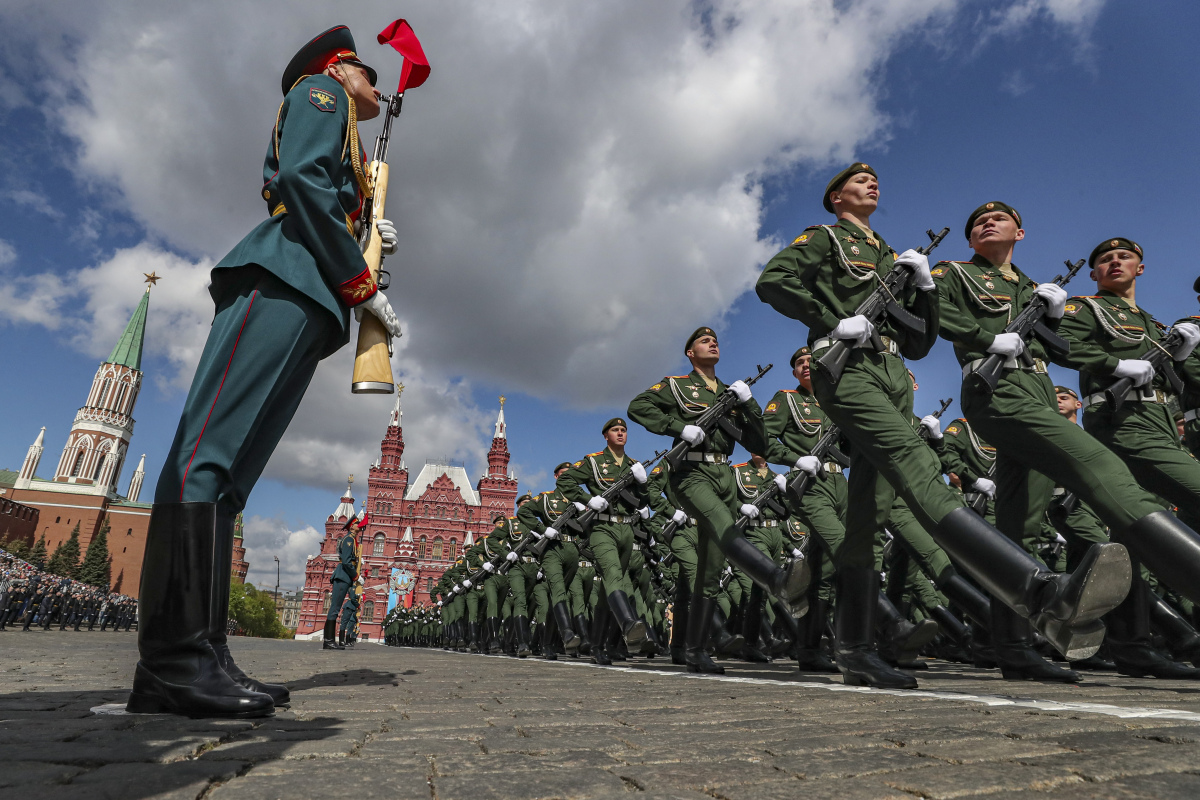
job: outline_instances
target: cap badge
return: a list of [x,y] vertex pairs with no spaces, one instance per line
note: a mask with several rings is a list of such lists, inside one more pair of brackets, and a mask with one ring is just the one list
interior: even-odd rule
[[995,205],[993,202],[990,202],[985,205],[985,209],[991,210],[993,209]]
[[1119,246],[1119,241],[1116,239],[1110,241],[1110,247],[1114,247],[1114,248]]

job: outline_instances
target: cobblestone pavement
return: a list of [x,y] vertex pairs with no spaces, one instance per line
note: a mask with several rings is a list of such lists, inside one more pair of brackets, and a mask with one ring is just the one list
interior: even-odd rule
[[322,652],[318,643],[237,639],[231,643],[241,666],[260,678],[287,682],[293,691],[293,708],[261,721],[220,721],[108,713],[123,704],[136,657],[135,634],[0,631],[0,798],[375,798],[726,798],[734,800],[996,796],[1012,800],[1039,798],[1200,798],[1200,684],[1128,679],[1112,674],[1094,674],[1078,687],[1005,682],[995,673],[938,664],[920,675],[922,690],[894,693],[848,689],[834,676],[801,675],[785,663],[758,667],[731,665],[726,679],[690,677],[660,659],[621,669],[367,645],[343,652]]

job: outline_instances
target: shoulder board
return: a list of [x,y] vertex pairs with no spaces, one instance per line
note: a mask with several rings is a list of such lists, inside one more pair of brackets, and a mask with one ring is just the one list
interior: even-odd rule
[[741,468],[747,466],[748,466],[749,462],[745,462],[741,463],[732,465],[734,468]]
[[1103,299],[1098,295],[1094,295],[1092,296],[1076,296],[1072,298],[1077,300],[1090,299]]
[[605,451],[601,450],[603,451],[598,451],[593,453],[587,454],[587,457],[592,457],[601,455]]
[[1157,328],[1161,331],[1166,331],[1168,326],[1153,318],[1152,321]]
[[797,390],[783,389],[779,391],[781,392],[779,393],[797,393]]
[[691,376],[687,375],[679,375],[677,376],[668,376],[663,380],[670,379],[685,379]]

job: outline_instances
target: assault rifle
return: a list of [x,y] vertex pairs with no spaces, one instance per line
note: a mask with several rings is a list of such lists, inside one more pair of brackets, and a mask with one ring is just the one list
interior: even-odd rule
[[[885,349],[878,330],[889,317],[900,327],[915,335],[923,335],[927,329],[925,321],[903,308],[899,303],[913,275],[913,268],[906,266],[896,266],[887,276],[880,280],[878,288],[856,308],[854,316],[865,316],[875,329],[871,337],[871,344],[877,353]],[[852,345],[846,340],[837,339],[816,362],[817,367],[835,384],[839,381],[851,353]],[[948,226],[936,235],[931,229],[926,232],[931,242],[916,252],[927,255],[933,251],[950,230]]]
[[[769,485],[761,489],[751,504],[761,511],[765,508],[770,509],[780,520],[782,525],[788,515],[787,508],[776,499],[780,492],[778,484],[772,481]],[[735,522],[734,527],[738,534],[743,534],[752,521],[748,516],[741,514]]]
[[[986,508],[988,497],[986,493],[973,491],[964,493],[972,496],[967,502],[967,506],[982,516]],[[994,478],[996,467],[995,461],[993,462],[984,477],[990,479]]]
[[1078,496],[1073,492],[1064,490],[1063,494],[1055,496],[1052,500],[1047,510],[1048,516],[1053,524],[1057,526],[1064,524],[1067,518],[1074,512],[1078,505],[1079,501]]
[[[727,388],[710,407],[697,417],[691,424],[702,429],[707,439],[718,426],[736,440],[740,440],[743,432],[726,416],[738,403],[737,395],[731,390]],[[673,469],[679,467],[693,446],[684,440],[675,444],[662,458]],[[759,380],[774,366],[769,363],[765,368],[758,365],[758,374],[744,381],[747,386],[751,386]]]
[[660,561],[650,544],[651,540],[657,540],[654,536],[646,532],[639,527],[634,527],[635,541],[642,546],[642,550],[646,564],[649,569],[652,583],[661,591],[672,596],[674,592],[674,585],[663,570],[665,558]]
[[[838,448],[838,442],[841,436],[839,427],[831,424],[826,432],[808,454],[817,458],[823,464],[830,461],[834,461],[844,467],[849,467],[849,458]],[[788,497],[797,509],[805,494],[816,477],[800,470],[798,475],[787,486]]]
[[[1168,332],[1166,337],[1143,358],[1153,366],[1155,373],[1165,377],[1172,391],[1179,395],[1183,395],[1184,385],[1173,365],[1176,350],[1184,343],[1183,337],[1173,329]],[[1135,388],[1132,378],[1121,378],[1104,391],[1105,399],[1114,412],[1119,411],[1123,406],[1130,390]]]
[[[930,415],[939,421],[953,401],[953,398],[947,398],[941,402],[939,410]],[[923,426],[919,426],[917,433],[918,437],[923,441],[928,441],[930,434],[929,429]]]
[[[1069,353],[1070,347],[1069,343],[1049,328],[1045,321],[1048,304],[1043,298],[1035,296],[1014,320],[1004,329],[1004,333],[1017,333],[1027,343],[1032,335],[1040,340],[1050,351],[1062,355]],[[989,354],[978,369],[969,374],[966,380],[974,388],[991,394],[998,385],[1007,358],[997,354]],[[1086,262],[1083,258],[1073,263],[1068,260],[1064,262],[1069,270],[1066,275],[1056,276],[1052,283],[1062,288],[1072,280]],[[1026,348],[1018,358],[1027,367],[1032,367],[1035,362]]]

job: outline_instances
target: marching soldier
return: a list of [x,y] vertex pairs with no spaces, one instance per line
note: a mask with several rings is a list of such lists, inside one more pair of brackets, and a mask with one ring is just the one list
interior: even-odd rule
[[671,487],[669,479],[670,465],[661,461],[653,468],[647,487],[649,501],[655,514],[651,522],[657,533],[662,531],[669,522],[674,526],[674,532],[669,542],[669,548],[674,557],[676,575],[673,602],[670,648],[672,663],[683,666],[687,664],[685,656],[687,623],[691,598],[696,587],[698,554],[697,550],[699,534],[696,521],[683,510]]
[[[569,598],[568,591],[579,569],[580,555],[574,536],[566,531],[557,531],[552,528],[553,522],[567,510],[571,502],[556,488],[540,494],[518,508],[517,518],[528,529],[544,536],[550,531],[550,542],[541,561],[541,569],[549,586],[550,617],[555,625],[547,624],[547,633],[556,627],[568,655],[576,656],[582,639],[575,630],[578,620],[573,622],[568,606]],[[563,462],[554,469],[555,481],[572,466],[570,462]],[[549,635],[543,643],[544,652],[549,646]]]
[[[330,602],[324,626],[322,650],[340,650],[345,649],[337,635],[338,616],[342,608],[343,603],[359,576],[359,562],[357,538],[355,531],[357,520],[352,518],[346,524],[337,544],[337,550],[339,562],[331,578],[331,591]],[[361,529],[368,522],[365,513],[361,525],[356,526]]]
[[[780,516],[768,506],[760,511],[752,502],[773,483],[776,476],[763,456],[755,454],[749,462],[733,465],[740,514],[750,518],[745,536],[751,543],[777,563],[782,562],[783,538],[781,527],[786,521],[786,515]],[[741,583],[742,599],[742,636],[744,640],[742,658],[753,663],[767,663],[772,659],[759,648],[765,611],[763,590],[739,572],[735,572],[735,580]]]
[[[911,249],[897,256],[869,224],[879,200],[879,184],[873,168],[857,162],[835,176],[826,187],[823,206],[837,217],[836,224],[810,227],[766,266],[756,286],[760,299],[809,327],[809,344],[817,363],[836,340],[852,346],[840,381],[818,370],[812,385],[823,409],[852,443],[846,542],[838,556],[837,663],[849,683],[901,688],[916,687],[916,679],[885,664],[875,652],[874,629],[879,581],[874,546],[898,493],[922,525],[951,556],[1021,618],[1035,618],[1040,629],[1052,632],[1057,646],[1071,649],[1076,626],[1088,626],[1118,603],[1127,589],[1129,564],[1122,547],[1110,545],[1074,577],[1059,578],[1016,547],[985,520],[964,507],[958,494],[943,482],[938,456],[919,439],[911,424],[913,386],[903,358],[923,358],[935,343],[941,319],[938,292],[925,255]],[[873,322],[856,311],[877,289],[878,282],[899,266],[913,272],[907,290],[891,300],[924,322],[922,334],[894,322],[892,317]]]

